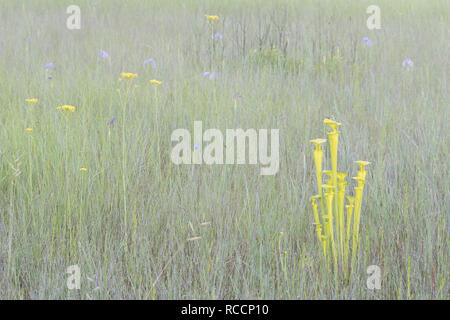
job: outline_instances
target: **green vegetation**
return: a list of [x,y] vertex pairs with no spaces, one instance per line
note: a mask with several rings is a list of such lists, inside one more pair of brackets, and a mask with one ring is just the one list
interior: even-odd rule
[[[366,26],[368,1],[192,1],[141,0],[77,1],[81,9],[81,30],[66,29],[67,9],[71,1],[41,0],[3,0],[1,5],[0,66],[0,296],[6,299],[448,299],[449,263],[449,99],[448,80],[449,1],[379,1],[382,29],[370,31]],[[356,176],[355,160],[369,160],[361,212],[359,249],[349,282],[337,282],[323,264],[309,197],[318,192],[310,139],[327,136],[323,118],[335,119],[343,124],[339,139],[338,170]],[[280,128],[280,171],[274,176],[259,176],[259,165],[175,166],[170,160],[172,130],[180,128],[192,129],[194,120],[201,120],[206,128]],[[377,264],[382,270],[381,290],[367,290],[366,267]],[[66,267],[77,264],[81,270],[81,290],[67,290]],[[118,81],[122,72],[136,73],[139,77]],[[220,16],[211,28],[204,14]],[[56,109],[64,105],[75,106],[75,112]],[[156,92],[152,79],[163,81]],[[408,58],[415,62],[412,67],[401,63]],[[100,50],[108,52],[109,58],[98,57]],[[216,72],[211,81],[203,72]],[[143,62],[153,57],[156,67]],[[38,103],[27,103],[26,98],[38,98]],[[361,41],[366,36],[372,41],[370,46]],[[43,68],[52,61],[55,68]],[[224,37],[211,39],[216,32]],[[332,165],[324,159],[324,169]],[[125,100],[126,86],[131,88]],[[323,159],[331,158],[326,150]]]

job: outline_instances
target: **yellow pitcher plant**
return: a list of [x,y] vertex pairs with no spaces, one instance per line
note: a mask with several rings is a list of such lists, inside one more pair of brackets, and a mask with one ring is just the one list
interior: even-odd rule
[[[317,190],[317,195],[310,198],[313,209],[314,223],[318,239],[325,258],[329,263],[331,256],[336,272],[339,266],[344,269],[344,274],[347,274],[349,263],[350,245],[351,243],[351,268],[354,268],[359,242],[359,235],[361,208],[364,185],[367,172],[364,168],[370,163],[366,161],[356,161],[360,168],[356,175],[358,176],[352,178],[357,181],[357,186],[354,188],[355,196],[346,196],[347,174],[342,172],[338,172],[338,165],[337,161],[339,134],[338,127],[342,124],[330,119],[325,119],[323,122],[331,128],[331,132],[327,133],[330,146],[331,170],[322,170],[324,150],[320,148],[326,141],[326,139],[315,139],[310,141],[316,146],[313,152],[316,170]],[[323,184],[323,175],[326,175],[325,182]]]

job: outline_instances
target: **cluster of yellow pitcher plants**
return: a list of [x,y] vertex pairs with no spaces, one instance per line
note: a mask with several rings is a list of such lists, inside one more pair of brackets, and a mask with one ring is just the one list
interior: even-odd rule
[[[359,242],[359,235],[361,206],[366,174],[365,166],[370,163],[366,161],[356,161],[360,169],[357,174],[353,179],[357,181],[357,186],[354,188],[355,196],[345,195],[347,182],[346,180],[347,173],[338,172],[337,163],[338,143],[339,133],[338,128],[341,124],[335,121],[329,119],[325,119],[324,124],[328,125],[332,131],[327,133],[330,147],[331,165],[331,170],[323,170],[322,166],[324,150],[320,147],[328,140],[324,139],[316,139],[311,141],[316,147],[313,152],[316,170],[317,188],[318,194],[310,198],[313,210],[314,217],[317,236],[327,265],[333,262],[336,273],[338,268],[338,259],[345,275],[355,266]],[[351,265],[349,266],[350,242],[351,244]],[[327,175],[326,183],[323,183],[322,176]],[[345,198],[347,198],[348,204],[345,206]]]

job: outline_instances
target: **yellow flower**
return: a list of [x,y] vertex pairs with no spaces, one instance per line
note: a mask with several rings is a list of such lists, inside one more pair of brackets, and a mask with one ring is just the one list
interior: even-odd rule
[[317,139],[311,140],[309,141],[315,145],[317,150],[319,150],[321,145],[327,141],[328,140],[324,139],[319,138]]
[[206,19],[207,17],[208,22],[214,23],[215,22],[218,20],[219,20],[219,16],[215,15],[205,15]]
[[162,84],[162,81],[157,81],[159,80],[151,79],[153,80],[148,81],[153,84],[158,85]]
[[61,110],[70,112],[74,112],[76,108],[74,106],[68,105],[65,105],[57,107],[57,110]]
[[348,199],[350,207],[351,206],[353,206],[355,199],[355,197],[350,196],[346,196],[347,200]]
[[25,101],[31,104],[37,103],[38,101],[38,99],[37,98],[34,98],[30,99],[25,99]]
[[360,171],[357,172],[357,176],[363,178],[361,179],[365,179],[367,172],[366,170],[365,172],[365,166],[370,164],[370,162],[366,161],[358,160],[360,161],[355,161],[360,167]]
[[326,124],[330,126],[334,133],[335,130],[336,132],[337,127],[341,125],[341,123],[335,121],[330,119],[324,119],[324,124]]
[[26,128],[27,133],[28,132],[32,132],[34,130],[31,128]]
[[360,167],[361,171],[364,171],[365,170],[365,166],[370,164],[370,162],[361,160],[356,161],[354,162],[357,163]]
[[84,172],[88,170],[87,169],[83,167],[84,168],[80,168],[80,171]]
[[320,199],[320,195],[317,195],[310,197],[310,200],[312,204],[313,205],[314,205],[316,200],[319,199]]
[[338,172],[337,175],[337,177],[340,182],[344,181],[347,175],[346,173]]
[[121,73],[121,77],[123,78],[130,79],[135,78],[139,75],[138,74],[130,73]]

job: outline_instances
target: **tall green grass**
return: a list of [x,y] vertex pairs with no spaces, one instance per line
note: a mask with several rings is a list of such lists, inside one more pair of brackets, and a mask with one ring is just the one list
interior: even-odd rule
[[[81,8],[81,30],[67,30],[65,9],[72,1],[2,1],[0,13],[0,212],[0,299],[85,299],[90,298],[209,299],[448,299],[449,125],[448,69],[449,9],[447,1],[379,1],[383,29],[369,32],[366,25],[368,2],[303,1],[136,1],[77,1]],[[314,165],[309,140],[326,134],[321,121],[327,117],[338,119],[345,129],[340,136],[340,169],[354,175],[353,159],[370,159],[372,164],[368,174],[361,217],[360,253],[350,283],[337,283],[322,265],[308,197],[315,191]],[[280,170],[276,176],[260,176],[258,165],[176,166],[170,162],[171,132],[179,127],[193,130],[193,120],[202,120],[204,128],[280,128]],[[117,91],[120,72],[137,72],[136,88],[123,111]],[[376,264],[382,269],[381,291],[366,289],[366,267]],[[66,267],[76,264],[81,267],[81,290],[71,291],[66,288]],[[221,18],[214,28],[223,35],[211,52],[211,31],[203,14],[217,14]],[[66,104],[76,106],[76,111],[67,118],[55,107]],[[43,66],[53,60],[56,67],[50,80]],[[150,79],[162,80],[156,101]],[[39,98],[32,114],[25,98]],[[101,48],[110,54],[110,61],[96,58]],[[407,58],[414,60],[414,68],[402,68],[402,61]],[[201,77],[204,71],[217,72],[214,80]],[[154,69],[142,61],[153,57],[158,67]],[[361,38],[370,37],[373,46],[362,45]],[[122,150],[126,143],[126,167]],[[123,189],[127,200],[125,216]]]

